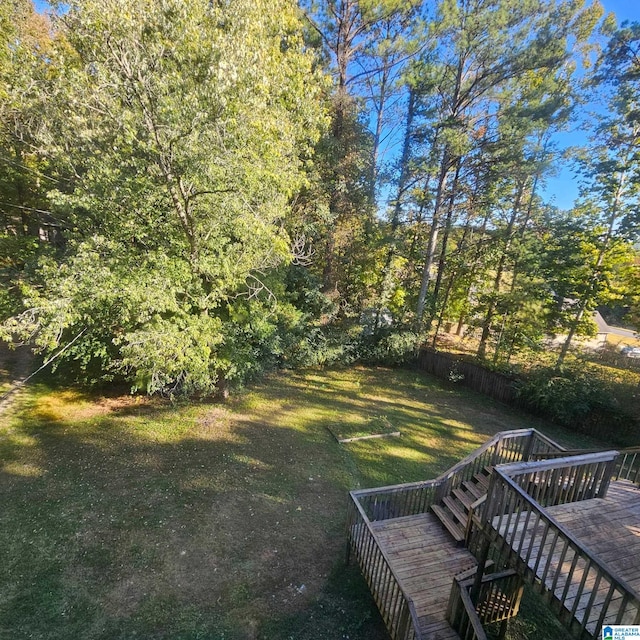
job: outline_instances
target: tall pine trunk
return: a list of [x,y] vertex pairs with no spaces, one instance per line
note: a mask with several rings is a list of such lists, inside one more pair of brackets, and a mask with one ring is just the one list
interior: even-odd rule
[[501,253],[493,283],[492,292],[482,326],[482,332],[478,349],[477,355],[480,359],[486,357],[486,352],[488,340],[490,336],[496,310],[496,299],[499,294],[506,265],[509,253],[514,236],[514,229],[520,210],[523,193],[524,193],[525,181],[521,179],[517,187],[516,195],[510,218],[506,230],[504,246]]

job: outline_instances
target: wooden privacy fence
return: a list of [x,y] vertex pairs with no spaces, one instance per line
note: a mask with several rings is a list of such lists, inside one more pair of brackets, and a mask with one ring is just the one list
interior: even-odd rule
[[[419,369],[442,379],[451,381],[493,398],[503,403],[529,411],[535,414],[550,417],[547,411],[536,407],[519,396],[516,390],[517,377],[505,375],[486,368],[480,364],[466,360],[448,353],[423,349],[419,352],[416,362]],[[610,429],[617,424],[614,433],[617,442],[624,444],[635,443],[640,435],[640,422],[636,417],[613,410],[609,410],[593,407],[584,415],[576,416],[567,422],[563,422],[564,426],[597,436],[601,434],[603,429]]]
[[465,360],[457,359],[449,354],[425,350],[421,350],[418,356],[417,363],[420,369],[437,377],[455,382],[491,397],[506,404],[513,405],[518,404],[514,383],[515,379],[499,373],[491,371],[477,364]]
[[[550,603],[573,637],[581,640],[594,638],[604,624],[640,624],[640,598],[630,586],[616,576],[540,505],[550,506],[605,495],[609,478],[606,474],[615,467],[617,451],[553,460],[554,464],[563,466],[558,474],[550,473],[550,461],[507,465],[494,471],[487,499],[479,509],[480,517],[474,520],[482,529],[484,538],[489,541],[500,566],[514,566]],[[480,557],[481,567],[487,558]]]

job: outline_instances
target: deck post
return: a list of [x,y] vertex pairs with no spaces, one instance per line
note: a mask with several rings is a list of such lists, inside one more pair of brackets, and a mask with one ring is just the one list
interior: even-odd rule
[[483,528],[483,538],[480,547],[479,553],[476,557],[478,564],[470,594],[471,599],[475,606],[478,600],[482,584],[482,581],[489,554],[491,543]]
[[502,450],[503,439],[501,436],[494,449],[491,460],[491,466],[495,466],[499,461]]
[[447,476],[437,487],[435,491],[434,499],[434,503],[437,504],[446,496],[449,494],[451,481],[451,477]]
[[523,461],[529,461],[531,458],[534,443],[536,436],[536,432],[532,429],[527,439],[525,447],[523,451]]
[[355,511],[353,501],[356,499],[350,494],[349,494],[347,506],[346,531],[347,535],[345,555],[345,565],[350,565],[351,544],[351,540],[353,533],[353,528],[355,521]]
[[498,636],[498,640],[505,640],[509,619],[507,618],[502,621],[500,625],[500,628]]
[[458,593],[459,589],[455,576],[452,581],[452,588],[450,594],[449,600],[447,606],[445,617],[448,622],[454,627],[454,622],[457,617],[458,603]]
[[603,475],[603,479],[600,486],[598,493],[595,497],[600,498],[605,498],[607,494],[612,477],[616,466],[617,460],[620,454],[619,453],[611,460],[606,463],[605,470]]

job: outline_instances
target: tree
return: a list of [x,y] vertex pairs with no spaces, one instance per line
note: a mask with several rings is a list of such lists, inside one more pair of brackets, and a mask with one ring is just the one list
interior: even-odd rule
[[321,148],[325,169],[323,173],[327,196],[329,220],[320,254],[323,264],[323,289],[331,298],[342,303],[345,308],[358,312],[368,297],[368,289],[375,287],[376,279],[372,272],[377,270],[377,242],[379,231],[375,216],[376,198],[379,191],[383,144],[393,128],[393,118],[387,117],[402,90],[396,84],[404,64],[417,48],[416,41],[408,36],[417,13],[418,2],[402,0],[325,0],[318,2],[306,0],[300,3],[325,55],[334,80],[331,115],[332,119],[331,129]]
[[612,89],[608,99],[609,113],[596,128],[592,144],[581,160],[583,174],[582,199],[577,211],[587,218],[586,224],[597,233],[584,276],[584,283],[573,309],[573,316],[567,326],[568,334],[558,357],[557,366],[561,366],[586,312],[596,307],[609,288],[611,266],[629,241],[637,239],[640,232],[640,156],[638,152],[640,140],[640,73],[637,54],[640,49],[640,25],[635,24],[614,33],[599,62],[593,80]]
[[220,2],[188,1],[79,0],[68,4],[58,23],[73,49],[56,51],[64,69],[48,97],[47,129],[40,136],[50,155],[64,165],[73,182],[49,193],[54,209],[65,212],[70,222],[63,257],[41,258],[34,278],[23,282],[24,310],[5,323],[5,332],[30,341],[48,353],[74,340],[64,357],[79,360],[85,368],[95,363],[100,374],[123,374],[151,392],[168,388],[209,392],[218,380],[241,378],[257,366],[269,340],[276,354],[279,283],[276,269],[291,259],[291,246],[283,226],[291,199],[304,183],[304,162],[310,155],[323,119],[319,97],[321,86],[312,55],[305,50],[296,7],[289,0]]
[[39,152],[35,139],[43,104],[38,88],[51,68],[49,58],[52,45],[47,19],[35,12],[30,0],[12,0],[0,6],[0,284],[0,317],[5,317],[15,306],[13,280],[20,275],[26,263],[45,241],[55,238],[59,226],[48,211],[43,185],[54,186],[58,181],[55,170]]
[[550,333],[568,333],[556,363],[557,368],[562,366],[573,338],[577,335],[594,335],[596,328],[591,314],[598,305],[615,303],[621,294],[619,273],[629,262],[631,255],[631,246],[621,238],[609,235],[607,227],[602,225],[596,210],[589,204],[583,204],[562,217],[558,216],[550,222],[544,244],[543,265],[546,286],[552,295],[546,308]]
[[556,6],[555,2],[535,3],[511,2],[507,0],[448,0],[440,3],[437,29],[442,45],[437,49],[438,59],[429,59],[424,71],[433,79],[427,85],[431,90],[423,99],[435,103],[431,111],[435,119],[432,127],[436,132],[429,155],[436,160],[432,167],[431,194],[431,226],[424,253],[420,290],[416,306],[416,320],[421,324],[428,306],[429,321],[434,317],[436,300],[429,293],[434,271],[440,230],[456,192],[461,163],[483,137],[477,133],[482,128],[496,128],[491,121],[499,118],[506,87],[531,74],[556,75],[569,57],[568,44],[574,37],[579,46],[590,33],[603,11],[597,3],[585,9],[583,2],[577,0]]

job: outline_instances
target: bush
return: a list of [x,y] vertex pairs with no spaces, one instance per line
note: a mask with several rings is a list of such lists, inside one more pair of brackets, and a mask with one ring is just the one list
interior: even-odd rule
[[395,331],[388,329],[373,335],[362,336],[360,342],[360,360],[367,364],[380,364],[388,366],[396,366],[407,363],[415,358],[419,341],[418,335],[410,331]]
[[637,444],[640,426],[635,417],[625,412],[617,397],[616,387],[577,364],[559,371],[549,367],[539,367],[531,371],[516,383],[517,396],[525,407],[564,426],[596,436],[602,436],[602,430],[607,428],[607,437],[619,444]]
[[292,367],[303,366],[319,366],[342,365],[346,366],[358,363],[374,365],[397,366],[411,361],[415,356],[419,337],[411,331],[394,331],[389,329],[373,334],[366,333],[360,325],[345,326],[331,325],[322,327],[312,327],[300,336],[295,347],[290,350],[285,360],[285,364]]

